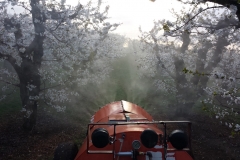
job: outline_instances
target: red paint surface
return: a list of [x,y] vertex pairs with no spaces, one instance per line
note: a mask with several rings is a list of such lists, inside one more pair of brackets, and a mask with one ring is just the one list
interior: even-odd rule
[[[128,121],[126,120],[133,121],[153,121],[153,117],[143,109],[135,104],[129,102],[123,101],[118,101],[109,104],[101,108],[93,117],[93,123],[109,123],[109,125],[98,125],[92,126],[90,130],[89,137],[91,137],[91,133],[98,128],[105,128],[108,132],[111,137],[114,133],[114,128],[112,124],[111,126],[111,121]],[[89,144],[89,150],[94,151],[114,151],[115,153],[120,152],[128,152],[132,150],[132,143],[135,139],[140,141],[140,136],[142,132],[146,129],[150,129],[154,130],[158,134],[163,134],[161,130],[157,128],[157,124],[139,124],[137,125],[122,125],[116,126],[116,140],[114,144],[110,144],[105,147],[100,149],[93,146],[90,139]],[[99,160],[97,159],[104,160],[130,160],[133,159],[129,156],[114,157],[114,154],[91,154],[87,153],[87,138],[86,138],[79,151],[75,159],[76,160]],[[185,151],[170,151],[174,154],[175,160],[192,160],[191,156]],[[142,144],[139,150],[141,152],[151,151],[154,152],[161,152],[163,156],[164,148],[155,148],[147,149]],[[144,160],[147,158],[143,155],[139,155],[137,160]],[[123,132],[125,135],[121,148],[121,141]],[[158,143],[157,145],[162,146],[163,144]],[[168,148],[172,148],[170,143]]]

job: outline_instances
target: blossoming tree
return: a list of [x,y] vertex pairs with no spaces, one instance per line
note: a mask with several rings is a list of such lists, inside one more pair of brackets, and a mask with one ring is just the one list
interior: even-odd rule
[[[238,115],[240,110],[239,105],[239,79],[240,75],[239,70],[239,36],[239,10],[238,12],[239,5],[237,1],[210,1],[218,4],[208,3],[202,4],[203,1],[181,1],[190,7],[189,8],[181,10],[180,14],[172,9],[172,13],[176,16],[176,21],[172,22],[165,20],[161,20],[154,22],[154,26],[150,32],[142,32],[141,39],[151,53],[147,59],[153,59],[157,67],[154,71],[155,75],[166,76],[174,86],[170,85],[163,79],[158,79],[156,83],[160,86],[165,86],[166,90],[171,90],[170,94],[175,94],[178,112],[185,112],[196,103],[201,101],[203,105],[203,110],[207,109],[215,114],[217,118],[223,118],[224,123],[231,128],[234,126],[235,131],[240,131],[238,119],[233,117]],[[212,108],[207,108],[209,103]]]
[[[112,41],[108,36],[108,32],[117,28],[118,24],[111,24],[106,21],[109,7],[101,8],[101,0],[95,5],[90,2],[86,5],[79,4],[74,7],[66,5],[64,0],[60,2],[56,1],[40,0],[21,1],[22,0],[5,0],[0,2],[0,55],[1,63],[7,63],[11,65],[3,65],[0,71],[0,79],[2,84],[2,94],[0,98],[3,101],[9,93],[9,89],[15,90],[19,89],[25,119],[22,127],[27,130],[32,130],[36,122],[38,103],[39,99],[43,99],[46,104],[54,107],[59,110],[64,110],[64,106],[56,105],[55,101],[64,102],[69,100],[68,94],[76,95],[76,93],[66,91],[70,86],[79,83],[84,83],[80,80],[87,74],[87,68],[93,65],[97,58],[102,56],[108,52],[109,48],[103,49],[104,41]],[[14,11],[15,6],[21,7],[22,12],[16,14]],[[12,6],[13,12],[11,15],[9,12],[9,6]]]

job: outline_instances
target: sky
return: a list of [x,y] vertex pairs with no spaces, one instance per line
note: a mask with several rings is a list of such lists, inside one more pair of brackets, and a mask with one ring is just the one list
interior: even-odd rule
[[[117,33],[130,38],[137,39],[140,34],[139,29],[140,25],[143,31],[150,31],[153,26],[153,21],[156,20],[160,20],[164,19],[168,20],[172,20],[174,19],[170,11],[173,7],[175,11],[179,11],[183,6],[181,3],[176,0],[157,0],[154,2],[149,1],[151,0],[102,0],[102,8],[105,8],[105,6],[109,5],[110,7],[108,14],[109,18],[111,18],[107,21],[114,23],[121,23],[121,24],[114,33]],[[75,6],[78,4],[78,0],[66,0],[66,4],[67,4]],[[15,11],[18,12],[22,12],[23,9],[20,8],[15,6]],[[89,0],[80,0],[80,4],[85,4],[89,2]],[[93,5],[94,4],[98,4],[98,0],[92,0]],[[9,10],[11,13],[11,8],[9,5]],[[61,0],[56,0],[59,1]]]
[[[156,20],[166,19],[169,20],[173,19],[172,15],[171,15],[170,11],[173,7],[176,10],[180,10],[182,7],[181,3],[180,3],[176,0],[157,0],[154,2],[149,1],[151,0],[103,0],[102,6],[103,5],[104,6],[109,5],[110,7],[108,16],[110,17],[109,21],[111,22],[118,23],[122,23],[115,32],[116,33],[123,35],[130,38],[137,39],[140,34],[139,31],[139,26],[141,26],[142,30],[145,31],[150,31],[153,26],[153,21]],[[78,1],[76,0],[66,0],[66,4],[76,5]],[[84,4],[88,2],[88,0],[80,0],[80,3]],[[92,0],[93,3],[99,1],[97,0]]]
[[[139,27],[141,26],[142,31],[149,31],[152,29],[154,20],[161,20],[165,19],[167,20],[174,21],[174,16],[173,18],[171,11],[174,7],[174,11],[179,12],[184,6],[187,11],[189,6],[181,4],[178,0],[157,0],[153,2],[149,0],[102,0],[102,6],[103,10],[108,4],[110,7],[108,17],[109,17],[108,21],[112,23],[121,23],[121,25],[113,32],[134,39],[138,39],[138,36],[140,36]],[[57,0],[55,1],[66,1],[66,4],[69,5],[76,6],[78,3],[80,1],[81,4],[87,4],[90,0]],[[21,12],[24,10],[20,7],[15,7],[15,11]],[[92,1],[93,6],[97,5],[99,0],[91,0]],[[9,5],[9,10],[11,13],[11,8]]]

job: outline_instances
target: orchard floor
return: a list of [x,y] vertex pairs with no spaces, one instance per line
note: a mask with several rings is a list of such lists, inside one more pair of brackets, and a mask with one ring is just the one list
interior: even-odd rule
[[[37,127],[35,129],[34,133],[28,133],[23,131],[20,127],[22,123],[21,118],[17,113],[0,117],[0,159],[3,160],[48,160],[52,159],[55,147],[62,142],[72,141],[76,143],[80,146],[83,139],[84,139],[86,131],[86,120],[83,124],[79,123],[75,120],[67,118],[64,114],[56,114],[53,116],[47,112],[39,110]],[[231,136],[231,130],[224,126],[221,126],[218,121],[205,115],[192,115],[185,118],[177,116],[170,118],[160,118],[168,116],[157,114],[153,116],[158,120],[188,120],[192,121],[192,149],[196,160],[240,160],[240,135]]]

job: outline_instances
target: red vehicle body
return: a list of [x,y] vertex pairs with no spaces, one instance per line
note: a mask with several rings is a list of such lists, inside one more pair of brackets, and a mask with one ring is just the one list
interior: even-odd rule
[[[118,101],[106,105],[97,111],[93,116],[90,124],[88,124],[87,136],[84,141],[80,149],[75,157],[75,160],[132,160],[130,159],[139,160],[193,160],[193,156],[191,154],[191,123],[188,121],[154,121],[151,115],[142,108],[135,104],[125,101]],[[188,127],[188,134],[180,130],[176,130],[169,135],[168,136],[166,131],[168,123],[185,123]],[[158,129],[158,125],[163,125],[163,130]]]

